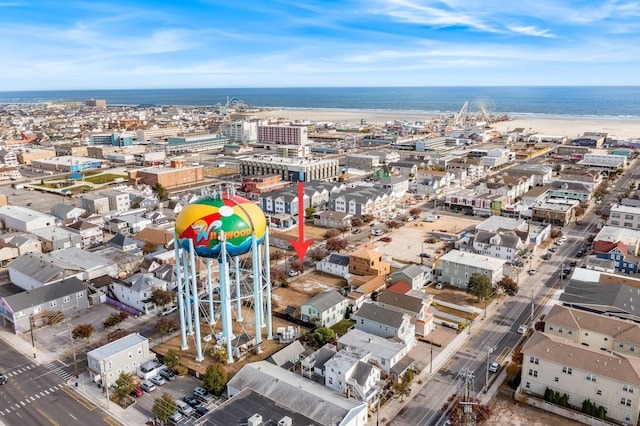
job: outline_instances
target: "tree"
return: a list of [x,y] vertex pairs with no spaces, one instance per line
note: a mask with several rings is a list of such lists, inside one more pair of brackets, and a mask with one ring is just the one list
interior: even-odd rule
[[375,220],[375,217],[371,214],[365,214],[361,216],[361,217],[364,223],[369,223]]
[[154,253],[157,249],[157,245],[149,241],[148,241],[146,242],[145,242],[142,248],[143,253],[145,254]]
[[272,261],[276,261],[276,262],[284,258],[284,255],[282,251],[274,250],[272,252],[271,250],[269,254],[271,262]]
[[420,214],[423,211],[419,208],[415,207],[409,210],[409,214],[412,216],[416,216]]
[[152,190],[155,192],[158,197],[160,201],[164,201],[168,199],[168,191],[158,182],[152,186]]
[[178,353],[175,349],[169,349],[163,359],[164,366],[165,364],[169,370],[175,371],[175,370],[180,364],[180,357]]
[[318,248],[310,251],[309,250],[309,255],[311,259],[315,262],[321,261],[321,260],[325,258],[328,254],[327,250],[326,250]]
[[402,401],[405,396],[409,396],[411,391],[410,386],[412,380],[414,376],[413,370],[407,370],[403,376],[401,381],[394,383],[393,388],[395,393],[399,395]]
[[478,297],[478,301],[485,299],[491,294],[492,290],[492,284],[490,279],[486,275],[479,273],[473,273],[469,279],[467,288],[468,292]]
[[161,397],[154,399],[154,404],[152,408],[152,412],[159,420],[163,422],[167,421],[170,416],[174,414],[177,410],[177,406],[174,399],[168,392],[164,392]]
[[400,222],[394,220],[390,220],[386,222],[386,225],[388,229],[396,229],[400,228],[401,225]]
[[296,271],[296,272],[300,273],[304,272],[304,267],[303,262],[297,261],[293,262],[290,262],[289,266],[290,270]]
[[325,241],[325,246],[328,251],[331,252],[333,251],[338,252],[345,249],[348,245],[348,243],[345,239],[339,238],[330,238]]
[[215,395],[220,395],[224,390],[227,380],[227,376],[225,371],[220,364],[214,364],[208,366],[203,377],[203,387],[207,390]]
[[574,208],[574,214],[576,218],[582,217],[585,213],[585,208],[580,206],[578,206]]
[[315,207],[309,207],[305,209],[305,218],[308,219],[313,219],[316,209]]
[[73,338],[84,338],[88,341],[91,336],[95,330],[94,326],[91,324],[81,324],[77,326],[72,330],[72,334]]
[[167,318],[161,318],[155,325],[153,329],[155,333],[169,333],[174,331],[178,329],[178,325],[177,321]]
[[278,284],[283,285],[287,282],[287,278],[285,273],[277,269],[274,268],[270,270],[270,274],[271,282],[275,284]]
[[213,358],[217,361],[221,363],[227,363],[228,359],[228,352],[226,346],[222,345],[223,346],[214,346],[210,353]]
[[510,277],[506,276],[497,282],[497,286],[503,290],[506,294],[511,295],[515,295],[518,291],[518,287],[517,282]]
[[336,334],[334,330],[330,328],[324,327],[317,327],[312,334],[312,336],[317,343],[321,346],[325,345],[327,343],[333,342],[336,338]]
[[[449,418],[451,426],[462,426],[467,425],[465,409],[468,405],[463,405],[461,396],[457,394],[452,394],[442,407],[442,411],[446,412]],[[475,424],[481,424],[490,418],[492,411],[489,405],[481,404],[477,398],[471,398],[470,402],[475,419]]]
[[354,217],[351,221],[352,226],[357,227],[362,227],[364,224],[364,220],[358,217]]
[[325,238],[330,239],[336,237],[340,234],[340,231],[337,229],[331,228],[326,231],[324,235]]
[[157,288],[152,291],[150,298],[151,301],[158,306],[164,306],[169,304],[173,302],[174,296],[173,292],[160,289],[161,288]]
[[110,315],[103,323],[103,327],[105,328],[109,328],[114,326],[122,322],[128,318],[128,314],[124,312],[118,312]]
[[133,391],[136,386],[134,378],[130,373],[122,372],[118,378],[115,383],[114,398],[118,401],[122,400]]

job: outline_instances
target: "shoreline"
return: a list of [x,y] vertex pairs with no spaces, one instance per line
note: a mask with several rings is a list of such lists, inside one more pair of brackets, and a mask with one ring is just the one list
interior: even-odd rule
[[[535,115],[513,115],[510,120],[491,124],[492,129],[505,133],[516,128],[522,128],[526,130],[541,134],[574,138],[588,132],[607,133],[611,138],[632,139],[640,138],[640,118],[618,117],[571,117]],[[397,120],[405,120],[410,122],[421,121],[427,121],[441,116],[442,114],[398,110],[394,111],[343,109],[284,108],[258,112],[255,115],[261,118],[280,118],[295,121],[333,122],[338,124],[359,125],[361,119],[365,119],[368,124],[375,125],[380,125]]]

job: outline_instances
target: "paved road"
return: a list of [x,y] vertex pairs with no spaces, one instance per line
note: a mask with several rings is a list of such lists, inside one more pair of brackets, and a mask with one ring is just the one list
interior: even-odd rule
[[71,377],[71,367],[56,361],[43,365],[37,365],[29,358],[16,351],[9,345],[3,342],[0,346],[0,366],[7,375],[9,379],[6,384],[0,387],[0,423],[10,426],[41,425],[96,425],[105,422],[111,425],[120,425],[110,415],[86,399],[74,392],[65,382]]
[[[566,243],[562,245],[549,261],[542,262],[537,268],[538,272],[521,285],[519,294],[508,299],[485,319],[479,316],[471,327],[471,331],[463,331],[470,334],[470,338],[406,405],[391,422],[392,425],[438,425],[444,422],[445,416],[441,408],[451,394],[459,393],[463,382],[461,372],[465,370],[473,375],[473,395],[480,396],[483,392],[487,376],[487,352],[491,352],[489,356],[489,362],[496,360],[504,365],[510,360],[511,352],[517,345],[522,336],[516,332],[520,324],[530,324],[532,317],[531,300],[533,295],[533,320],[539,318],[542,309],[546,307],[550,298],[556,297],[569,281],[561,279],[560,274],[563,265],[567,266],[575,254],[583,244],[582,239],[570,237]],[[489,373],[489,380],[494,375]]]

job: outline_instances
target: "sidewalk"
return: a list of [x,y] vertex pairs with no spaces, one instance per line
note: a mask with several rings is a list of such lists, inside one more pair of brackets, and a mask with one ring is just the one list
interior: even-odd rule
[[[72,378],[66,382],[69,387],[75,391],[78,395],[77,401],[86,408],[91,411],[98,407],[103,409],[122,425],[131,426],[145,425],[149,418],[134,407],[125,410],[118,405],[112,402],[107,403],[106,395],[102,393],[102,389],[92,382],[88,372],[81,373],[78,379]],[[45,365],[59,358],[59,354],[48,350],[46,346],[38,346],[38,342],[36,338],[36,344],[35,359],[31,342],[27,340],[23,337],[12,333],[7,328],[0,328],[0,338],[16,350],[32,360],[39,365]]]
[[[420,374],[416,374],[410,387],[411,393],[402,399],[398,398],[394,398],[390,400],[381,407],[379,418],[384,419],[388,419],[387,422],[391,422],[393,419],[416,394],[430,381],[447,362],[451,356],[457,352],[466,342],[470,337],[479,332],[487,322],[483,321],[478,321],[478,325],[474,323],[471,329],[471,334],[467,329],[458,334],[446,347],[440,349],[438,354],[434,357],[432,369],[428,364],[420,372]],[[492,382],[486,394],[481,394],[477,397],[484,403],[490,401],[498,390],[500,385],[506,376],[506,372],[503,369],[498,378]],[[495,313],[498,307],[495,302],[487,306],[487,319],[491,318]],[[369,425],[375,425],[377,416],[373,415],[367,423]],[[418,384],[421,379],[423,384]],[[433,370],[430,375],[429,370]]]

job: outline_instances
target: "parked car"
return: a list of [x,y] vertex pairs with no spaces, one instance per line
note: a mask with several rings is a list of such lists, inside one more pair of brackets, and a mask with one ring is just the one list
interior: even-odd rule
[[552,247],[549,248],[550,253],[551,252],[555,252],[553,253],[557,252],[557,247],[552,246]]
[[7,382],[8,378],[5,374],[1,373],[0,374],[0,385],[4,385]]
[[184,415],[189,416],[194,413],[194,408],[187,403],[182,400],[175,400],[176,405],[179,412]]
[[167,383],[167,381],[159,374],[155,376],[150,378],[150,381],[154,384],[158,386],[161,386]]
[[199,406],[195,408],[194,418],[199,418],[203,416],[209,412],[210,411],[206,408],[202,406]]
[[544,260],[550,260],[552,256],[551,253],[547,253],[541,257]]
[[177,424],[183,419],[183,415],[178,411],[177,411],[167,418],[172,422],[172,423]]
[[358,234],[362,232],[362,230],[358,228],[359,229],[355,229],[352,233],[354,234]]
[[148,380],[144,380],[139,386],[141,388],[145,391],[148,392],[152,392],[156,390],[157,389],[154,383]]
[[161,316],[165,316],[170,314],[176,311],[177,310],[177,306],[175,305],[168,305],[170,306],[166,306],[160,313]]
[[165,367],[159,371],[159,375],[163,378],[168,381],[172,381],[175,380],[176,376],[175,373],[170,370],[166,367]]
[[529,275],[535,275],[537,272],[537,270],[535,269],[531,269],[528,271]]
[[489,372],[496,373],[499,369],[501,366],[501,364],[495,361],[491,363],[488,368]]
[[201,402],[192,395],[185,395],[182,400],[194,408],[196,408],[201,405]]
[[430,254],[426,253],[421,253],[419,256],[422,258],[431,258],[432,256]]
[[570,267],[574,267],[578,264],[577,263],[574,259],[574,261],[571,261],[569,264]]
[[294,277],[298,275],[298,271],[293,270],[289,270],[288,272],[288,276],[290,277]]
[[583,256],[584,254],[585,253],[581,250],[576,253],[576,257],[579,258]]
[[194,397],[202,402],[206,403],[210,401],[215,397],[205,389],[201,387],[198,387],[194,388]]
[[528,326],[524,324],[523,324],[518,327],[517,331],[519,334],[523,334],[527,332],[528,330]]
[[441,289],[443,288],[443,284],[441,283],[437,283],[435,287],[437,289]]
[[140,397],[144,395],[144,391],[140,386],[136,386],[130,393],[130,395],[136,397],[136,398]]
[[380,241],[385,242],[391,242],[392,240],[392,238],[390,237],[384,237],[380,238]]

